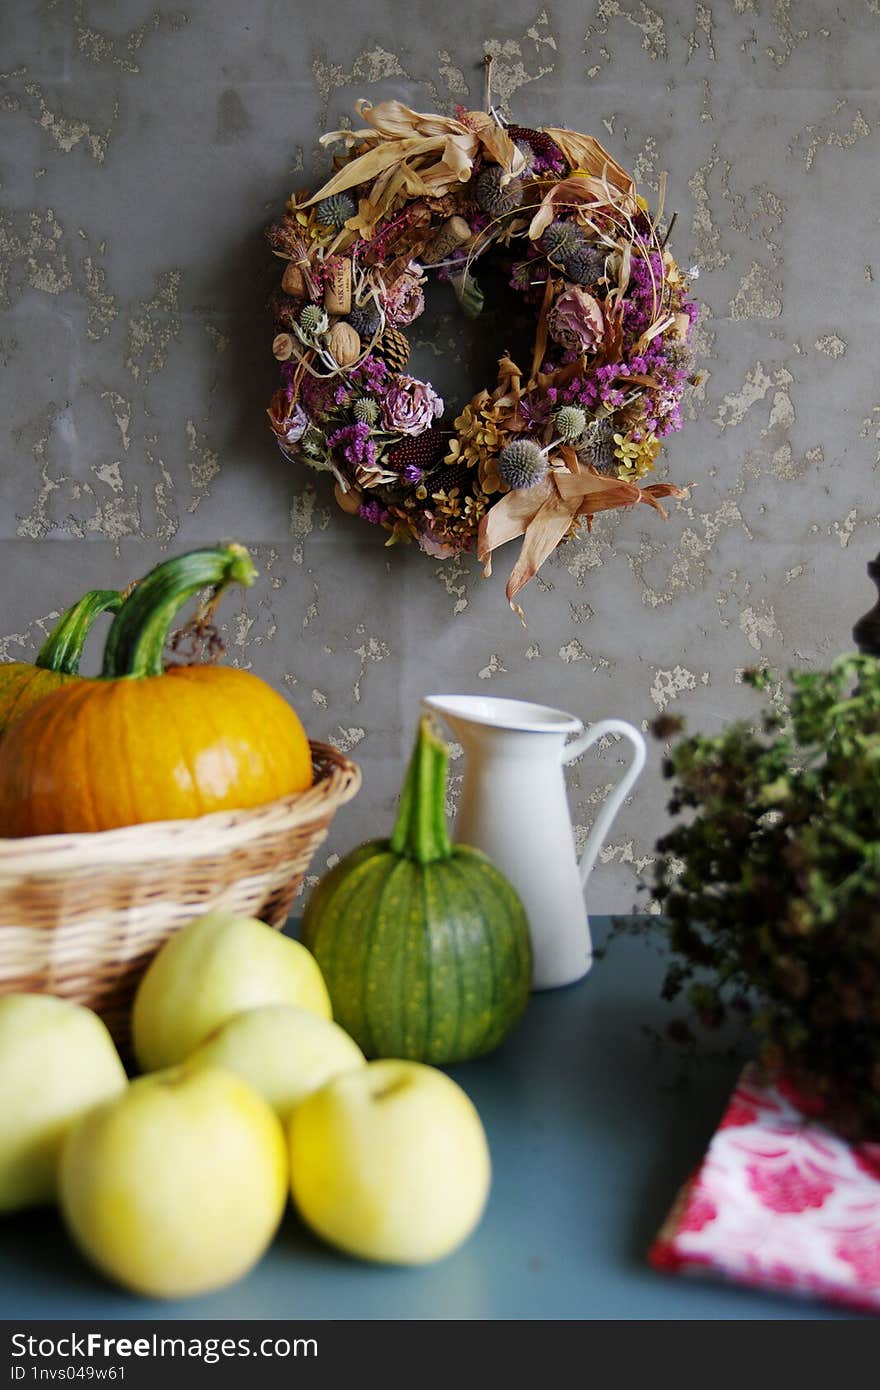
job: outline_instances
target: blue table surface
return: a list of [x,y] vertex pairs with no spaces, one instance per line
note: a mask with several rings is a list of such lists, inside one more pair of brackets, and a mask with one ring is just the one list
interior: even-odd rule
[[149,1302],[109,1286],[76,1256],[54,1210],[25,1214],[4,1222],[0,1252],[0,1316],[9,1319],[235,1318],[306,1319],[789,1319],[846,1317],[842,1311],[713,1282],[656,1273],[646,1264],[646,1252],[680,1185],[703,1154],[736,1076],[739,1064],[722,1049],[705,1049],[686,1067],[676,1046],[659,1038],[673,1013],[660,997],[664,960],[660,932],[648,917],[630,919],[609,938],[611,919],[593,919],[594,942],[608,946],[584,981],[567,989],[535,995],[515,1033],[492,1056],[450,1070],[479,1108],[489,1138],[494,1171],[491,1199],[479,1230],[459,1252],[435,1266],[417,1270],[369,1266],[337,1255],[310,1237],[290,1211],[269,1253],[247,1278],[223,1292],[179,1303]]

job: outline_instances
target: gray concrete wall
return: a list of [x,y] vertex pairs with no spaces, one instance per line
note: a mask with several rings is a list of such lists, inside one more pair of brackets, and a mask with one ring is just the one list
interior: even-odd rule
[[[876,370],[880,10],[876,0],[654,0],[512,0],[506,2],[192,0],[182,9],[154,9],[149,0],[7,0],[3,7],[0,113],[2,445],[0,472],[0,658],[31,656],[52,614],[87,586],[123,582],[171,551],[234,533],[254,548],[263,577],[244,605],[227,603],[229,652],[287,692],[315,736],[333,738],[363,763],[365,790],[341,818],[317,865],[388,823],[421,692],[436,687],[517,695],[561,705],[589,719],[615,713],[641,723],[667,707],[708,730],[751,705],[737,672],[764,657],[779,665],[820,663],[847,645],[850,625],[871,602],[863,565],[878,547],[876,490],[880,404]],[[262,229],[290,191],[327,170],[316,137],[349,116],[355,98],[397,95],[419,109],[481,103],[483,50],[496,54],[496,95],[520,122],[567,124],[596,134],[651,190],[667,168],[678,260],[702,267],[698,288],[708,308],[700,337],[707,378],[686,431],[669,442],[664,468],[699,485],[665,525],[649,514],[601,517],[593,537],[564,548],[525,594],[529,627],[524,630],[503,600],[504,564],[484,583],[475,563],[438,563],[414,552],[385,550],[376,532],[339,514],[325,484],[283,462],[264,424],[263,410],[276,380],[264,303],[276,269],[262,242]],[[657,749],[638,795],[621,815],[594,879],[594,909],[627,909],[663,818]],[[467,398],[475,387],[453,368],[466,327],[451,315],[423,321],[419,365]],[[581,836],[619,765],[613,746],[573,770],[573,808]]]

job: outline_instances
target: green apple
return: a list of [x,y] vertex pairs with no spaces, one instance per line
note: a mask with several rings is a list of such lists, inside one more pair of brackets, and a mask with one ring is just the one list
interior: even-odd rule
[[292,1005],[274,1004],[255,1008],[234,1016],[209,1037],[190,1057],[189,1065],[219,1067],[235,1073],[268,1101],[283,1122],[287,1121],[294,1108],[309,1094],[337,1075],[366,1064],[359,1046],[335,1023],[303,1008]]
[[287,1195],[287,1157],[282,1127],[268,1104],[237,1077],[219,1070],[191,1070],[183,1066],[136,1079],[122,1096],[90,1111],[71,1131],[63,1146],[60,1175],[61,1208],[71,1233],[84,1254],[106,1275],[136,1293],[167,1298],[191,1296],[224,1286],[245,1274],[264,1253],[280,1222]]
[[87,1008],[54,996],[22,993],[0,997],[0,1213],[50,1202],[56,1197],[57,1170],[62,1142],[69,1127],[86,1109],[124,1090],[128,1082],[124,1069],[105,1024]]
[[257,920],[217,911],[189,923],[165,942],[143,976],[136,995],[133,1013],[133,1045],[141,1070],[155,1071],[182,1062],[210,1033],[236,1013],[267,1003],[292,1003],[330,1019],[332,1011],[328,993],[317,962],[305,947]]
[[443,1072],[416,1062],[382,1059],[335,1078],[296,1107],[289,1124],[292,1196],[302,1217],[317,1234],[344,1251],[368,1260],[413,1265],[429,1263],[448,1255],[470,1235],[482,1215],[490,1185],[489,1149],[479,1115],[464,1091]]

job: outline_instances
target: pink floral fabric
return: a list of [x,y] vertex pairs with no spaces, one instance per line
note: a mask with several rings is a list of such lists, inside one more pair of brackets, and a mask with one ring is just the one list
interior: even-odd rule
[[880,1313],[880,1144],[850,1145],[807,1114],[790,1086],[761,1087],[747,1067],[701,1165],[683,1189],[649,1253],[651,1264],[664,1271],[713,1273],[734,1281],[821,1298]]

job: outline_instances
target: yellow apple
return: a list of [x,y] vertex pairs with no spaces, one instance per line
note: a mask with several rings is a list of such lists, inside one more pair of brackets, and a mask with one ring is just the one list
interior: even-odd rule
[[63,1148],[60,1175],[61,1208],[70,1231],[84,1254],[106,1275],[134,1292],[156,1297],[187,1297],[225,1286],[245,1274],[263,1254],[279,1225],[286,1201],[287,1157],[282,1127],[268,1104],[237,1077],[219,1070],[191,1070],[183,1066],[136,1079],[122,1096],[92,1110],[70,1131]]
[[174,1065],[184,1060],[215,1028],[240,1011],[268,1003],[293,1003],[329,1019],[333,1016],[329,996],[317,962],[306,948],[259,921],[216,911],[187,924],[167,941],[150,964],[139,985],[133,1009],[133,1045],[141,1070],[152,1071]]
[[188,1065],[220,1067],[237,1075],[265,1098],[284,1122],[303,1099],[335,1076],[366,1064],[359,1046],[334,1022],[294,1005],[275,1004],[258,1007],[234,1016],[209,1037],[190,1057]]
[[105,1025],[91,1010],[51,995],[15,994],[0,997],[0,1213],[53,1201],[56,1194],[57,1170],[62,1142],[69,1127],[86,1109],[124,1090],[127,1084],[126,1073]]
[[367,1260],[412,1265],[430,1263],[451,1253],[471,1234],[483,1212],[490,1185],[489,1149],[479,1115],[464,1091],[441,1071],[410,1061],[380,1060],[335,1078],[296,1107],[289,1124],[292,1195],[302,1217],[317,1234],[339,1248]]

